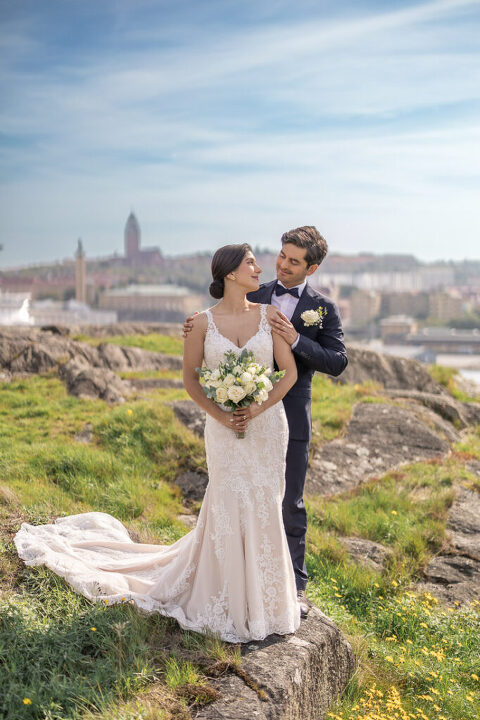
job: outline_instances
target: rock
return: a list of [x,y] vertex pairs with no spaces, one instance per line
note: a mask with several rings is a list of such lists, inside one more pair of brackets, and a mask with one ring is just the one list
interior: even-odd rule
[[49,333],[65,336],[70,336],[70,329],[68,326],[54,325],[44,325],[39,329],[43,332],[51,332]]
[[91,423],[87,423],[82,430],[74,435],[74,440],[84,444],[88,444],[92,442],[93,438],[93,427]]
[[388,557],[393,556],[393,551],[388,547],[376,542],[364,538],[354,537],[339,537],[338,539],[346,549],[353,561],[359,564],[370,568],[376,571],[382,570]]
[[433,559],[425,570],[425,576],[428,581],[417,584],[416,590],[429,592],[444,602],[450,603],[454,602],[467,603],[477,599],[480,595],[480,562],[467,557],[451,555],[439,555]]
[[[59,328],[46,332],[36,328],[1,328],[0,333],[0,372],[5,373],[7,377],[12,374],[43,373],[58,370],[61,377],[67,381],[67,389],[74,394],[105,399],[109,402],[121,402],[123,397],[129,392],[129,385],[113,375],[113,371],[181,369],[182,365],[182,357],[151,352],[137,348],[125,347],[104,343],[95,348],[89,344],[73,340]],[[80,366],[84,368],[82,377],[78,374]],[[75,379],[71,375],[75,369]]]
[[0,382],[5,382],[3,383],[11,382],[12,376],[10,372],[6,371],[0,371]]
[[477,599],[480,594],[480,494],[460,486],[455,486],[456,498],[449,511],[447,524],[448,536],[448,549],[435,557],[430,561],[424,572],[426,582],[418,584],[417,589],[426,590],[446,602],[458,601],[462,603]]
[[326,495],[337,493],[354,487],[373,476],[377,476],[403,464],[445,455],[449,450],[449,444],[442,438],[411,410],[384,404],[359,403],[355,406],[352,418],[347,428],[345,436],[323,445],[313,455],[307,475],[307,493]]
[[203,499],[208,482],[208,476],[206,473],[199,471],[188,471],[181,474],[175,479],[175,483],[181,490],[186,501],[187,502],[195,502],[200,501]]
[[190,400],[172,402],[171,405],[177,418],[190,430],[199,436],[203,437],[205,425],[205,412],[196,405]]
[[64,381],[69,393],[78,397],[89,398],[98,398],[104,400],[109,403],[123,403],[129,392],[129,386],[120,379],[116,374],[109,370],[91,367],[74,360],[72,360],[61,368],[59,372],[60,376]]
[[451,423],[459,427],[463,428],[480,422],[480,404],[476,403],[467,403],[459,401],[449,395],[442,395],[420,392],[412,390],[386,390],[385,393],[392,397],[410,399],[421,403]]
[[[355,668],[354,658],[350,646],[334,623],[314,606],[295,635],[283,636],[271,636],[264,641],[246,644],[242,648],[242,661],[241,670],[249,680],[248,684],[239,675],[229,674],[212,683],[221,694],[220,699],[201,709],[195,716],[196,720],[280,720],[323,720],[330,706],[343,689]],[[258,687],[264,693],[264,700],[260,699],[259,695],[252,686]]]
[[480,494],[460,486],[456,488],[457,492],[456,498],[450,509],[448,520],[449,539],[454,551],[474,559],[480,561]]
[[443,395],[448,395],[447,391],[431,377],[424,365],[415,360],[382,354],[359,346],[349,345],[347,349],[348,357],[348,366],[338,378],[332,378],[337,382],[344,384],[358,384],[368,381],[377,382],[389,389],[405,389]]

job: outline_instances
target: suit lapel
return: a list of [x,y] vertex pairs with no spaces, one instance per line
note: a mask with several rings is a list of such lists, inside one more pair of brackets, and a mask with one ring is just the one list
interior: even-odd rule
[[262,289],[264,299],[264,303],[271,304],[272,295],[276,285],[277,281],[275,280],[268,283],[266,283]]
[[307,283],[297,304],[291,319],[291,321],[294,326],[298,331],[297,324],[301,321],[300,317],[303,312],[308,309],[311,309],[312,297],[313,292]]

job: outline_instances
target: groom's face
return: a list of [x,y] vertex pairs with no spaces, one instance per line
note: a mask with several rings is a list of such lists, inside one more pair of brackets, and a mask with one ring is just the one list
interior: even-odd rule
[[300,284],[304,282],[306,277],[311,274],[317,269],[318,265],[314,265],[308,266],[305,258],[306,250],[290,243],[284,243],[276,261],[276,266],[277,278],[284,286],[289,288]]

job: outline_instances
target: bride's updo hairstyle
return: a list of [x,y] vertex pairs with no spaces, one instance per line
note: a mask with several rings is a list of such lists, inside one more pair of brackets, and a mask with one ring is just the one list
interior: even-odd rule
[[223,246],[216,251],[213,257],[211,265],[211,271],[213,280],[209,288],[210,295],[216,299],[221,299],[224,294],[224,280],[227,275],[238,268],[248,251],[252,251],[250,245],[246,243],[234,244]]

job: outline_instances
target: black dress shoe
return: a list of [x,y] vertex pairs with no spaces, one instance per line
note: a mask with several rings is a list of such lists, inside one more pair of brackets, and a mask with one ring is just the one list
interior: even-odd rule
[[306,597],[305,590],[297,590],[297,599],[300,605],[300,609],[301,619],[307,618],[310,608],[310,604]]

